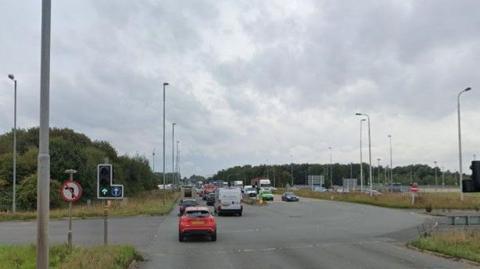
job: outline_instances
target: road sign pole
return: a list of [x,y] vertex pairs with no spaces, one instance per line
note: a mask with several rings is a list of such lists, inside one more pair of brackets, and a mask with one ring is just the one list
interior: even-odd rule
[[[68,213],[69,217],[68,230],[67,237],[68,245],[69,249],[72,249],[72,208],[72,200],[69,201]],[[65,171],[65,173],[69,174],[69,181],[72,182],[73,182],[73,174],[77,172],[77,171],[73,169],[69,169]]]
[[72,249],[72,202],[69,202],[69,206],[68,211],[69,217],[68,234],[67,233],[68,241],[68,245],[69,249]]
[[105,246],[108,245],[108,200],[105,200],[104,209],[104,244]]

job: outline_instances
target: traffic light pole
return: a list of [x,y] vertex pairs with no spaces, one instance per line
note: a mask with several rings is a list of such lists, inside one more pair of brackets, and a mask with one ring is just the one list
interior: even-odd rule
[[108,245],[108,213],[109,200],[105,200],[104,207],[104,244],[105,246]]

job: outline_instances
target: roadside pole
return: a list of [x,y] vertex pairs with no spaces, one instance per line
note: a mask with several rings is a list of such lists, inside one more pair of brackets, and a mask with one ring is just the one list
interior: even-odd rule
[[107,246],[108,244],[108,214],[109,200],[105,200],[104,207],[104,245]]
[[49,136],[49,106],[50,96],[49,92],[50,76],[50,47],[51,13],[51,0],[42,0],[41,35],[41,57],[40,62],[41,66],[40,71],[40,116],[39,139],[38,165],[37,194],[37,235],[36,264],[36,269],[47,269],[49,265],[48,223],[49,221],[50,171]]
[[69,218],[68,227],[67,237],[68,247],[71,251],[72,247],[72,239],[73,235],[72,228],[72,203],[79,200],[82,195],[82,188],[80,184],[73,179],[73,174],[77,173],[77,171],[73,169],[64,170],[66,174],[69,174],[69,178],[63,183],[60,189],[61,196],[63,197],[64,201],[68,202],[68,214]]
[[[68,231],[67,235],[68,241],[68,245],[71,250],[72,248],[72,201],[69,201],[68,213],[69,217]],[[69,174],[69,181],[72,182],[73,180],[73,174],[78,172],[72,169],[70,169],[65,171],[65,172]]]

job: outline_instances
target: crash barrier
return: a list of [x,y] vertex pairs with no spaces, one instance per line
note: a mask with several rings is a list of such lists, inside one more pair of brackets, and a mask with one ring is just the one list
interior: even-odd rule
[[449,226],[450,225],[480,225],[480,216],[467,215],[463,215],[461,216],[447,216]]

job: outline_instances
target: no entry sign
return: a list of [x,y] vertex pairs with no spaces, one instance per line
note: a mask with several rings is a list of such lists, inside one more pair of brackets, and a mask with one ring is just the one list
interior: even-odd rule
[[60,191],[62,196],[65,201],[70,202],[74,202],[80,199],[82,194],[82,190],[81,186],[78,182],[74,181],[65,181],[62,186]]

